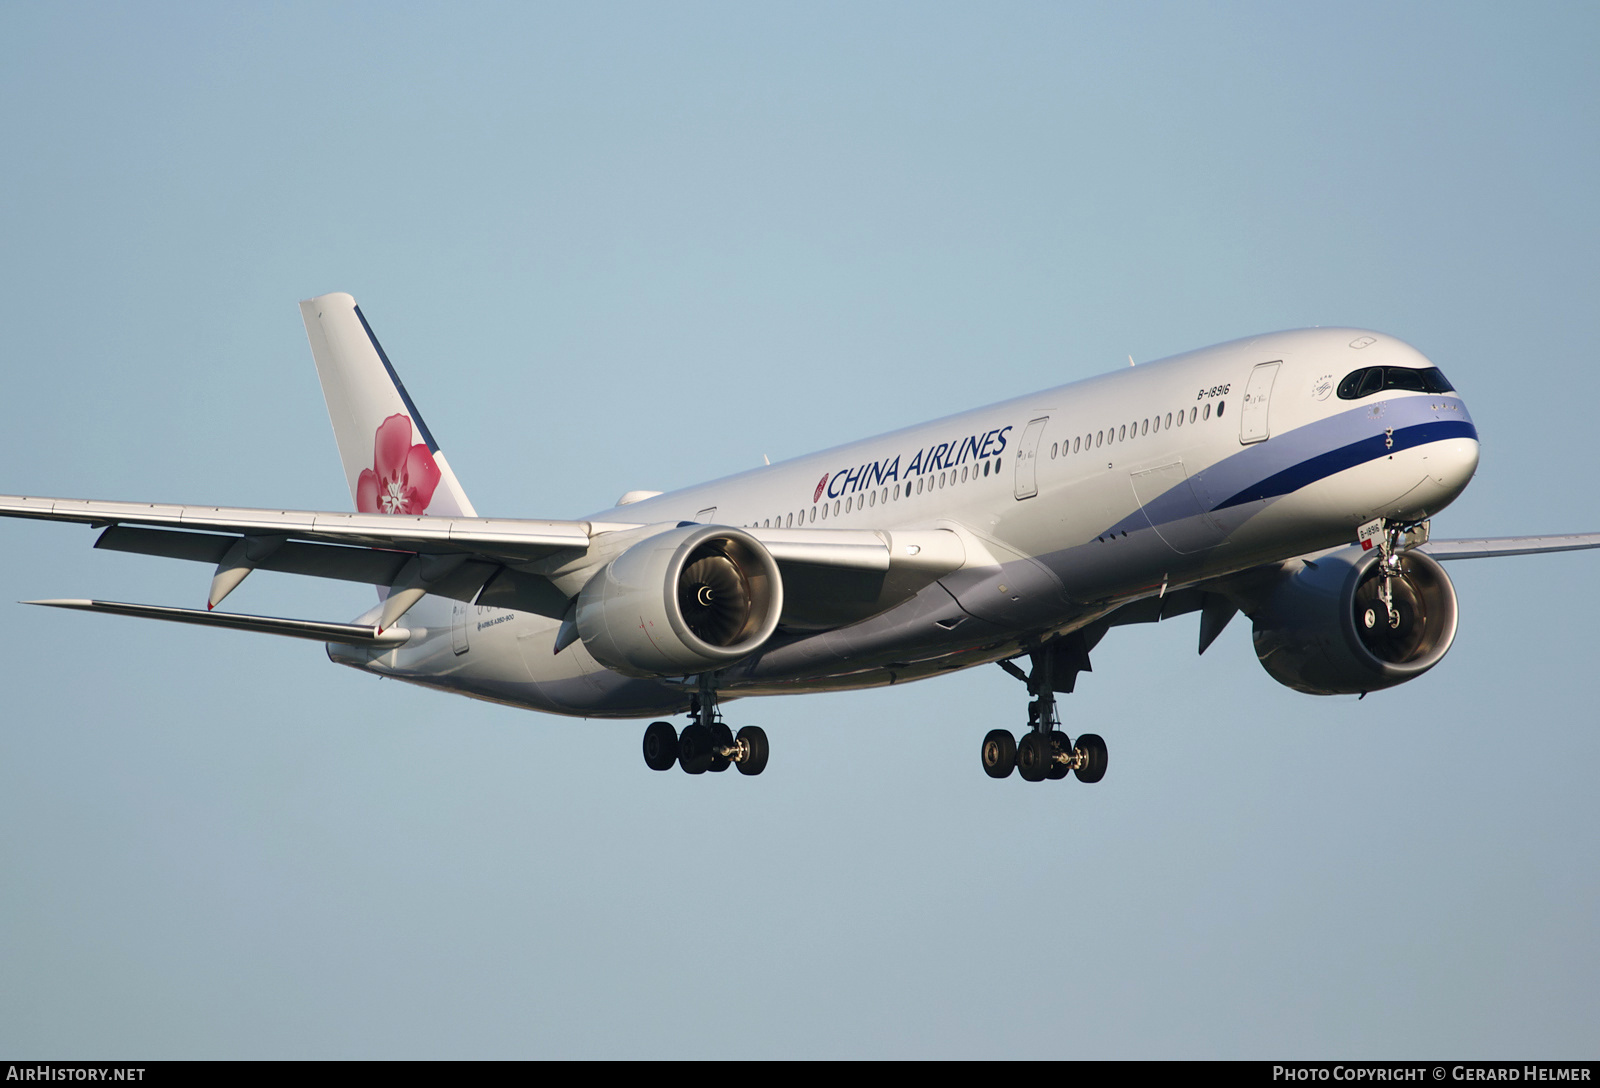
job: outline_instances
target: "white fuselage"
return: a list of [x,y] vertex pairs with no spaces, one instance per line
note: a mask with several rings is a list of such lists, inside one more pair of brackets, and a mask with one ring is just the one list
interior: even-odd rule
[[[716,675],[722,697],[886,685],[1012,656],[1033,639],[1080,627],[1131,601],[1350,542],[1358,527],[1376,518],[1415,522],[1437,512],[1461,493],[1478,465],[1477,433],[1458,394],[1388,390],[1357,399],[1341,398],[1334,388],[1350,372],[1373,365],[1421,369],[1433,364],[1405,343],[1361,329],[1314,329],[1262,335],[1118,371],[597,513],[595,523],[668,524],[698,521],[752,529],[952,530],[965,548],[966,564],[886,612],[832,631],[782,627],[764,650]],[[334,660],[398,678],[541,710],[596,717],[636,717],[677,712],[688,704],[688,683],[628,679],[598,664],[579,641],[554,653],[559,619],[429,597],[411,610],[409,643],[388,651],[329,645]]]

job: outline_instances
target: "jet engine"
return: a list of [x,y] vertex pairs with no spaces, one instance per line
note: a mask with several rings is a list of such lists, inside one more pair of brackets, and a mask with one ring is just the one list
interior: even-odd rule
[[606,564],[587,583],[577,597],[576,624],[579,636],[596,660],[617,672],[636,677],[698,674],[727,666],[759,649],[775,631],[783,604],[782,581],[775,560],[763,545],[744,531],[724,526],[691,525],[675,528],[640,541]]
[[1457,627],[1457,598],[1451,582],[1438,562],[1417,550],[1400,553],[1397,567],[1387,574],[1380,551],[1350,547],[1309,560],[1267,592],[1264,605],[1252,611],[1254,646],[1263,666],[1279,683],[1309,694],[1352,694],[1384,689],[1416,678],[1439,662],[1451,646]]

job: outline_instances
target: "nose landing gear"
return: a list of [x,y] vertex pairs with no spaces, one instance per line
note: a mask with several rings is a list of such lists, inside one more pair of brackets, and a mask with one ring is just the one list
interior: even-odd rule
[[770,753],[765,731],[755,726],[744,726],[735,734],[722,721],[716,707],[715,692],[710,675],[701,675],[698,694],[691,700],[691,714],[694,720],[679,733],[669,722],[657,721],[648,725],[643,738],[643,753],[646,764],[651,770],[666,771],[676,764],[689,775],[724,771],[732,765],[745,775],[758,775],[765,769]]

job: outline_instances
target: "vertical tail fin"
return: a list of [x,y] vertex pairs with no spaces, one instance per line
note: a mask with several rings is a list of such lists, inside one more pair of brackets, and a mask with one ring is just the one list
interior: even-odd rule
[[475,511],[352,296],[335,292],[299,303],[355,508],[364,512],[431,514],[476,517]]

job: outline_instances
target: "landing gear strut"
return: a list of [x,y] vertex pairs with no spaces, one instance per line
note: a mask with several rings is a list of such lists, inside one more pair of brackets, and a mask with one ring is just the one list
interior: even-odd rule
[[1030,652],[1032,670],[1027,674],[1009,660],[998,663],[1010,674],[1025,682],[1033,697],[1028,706],[1028,731],[1017,741],[1008,730],[994,729],[986,735],[980,752],[984,772],[994,779],[1007,778],[1015,769],[1025,781],[1061,780],[1074,773],[1082,783],[1099,782],[1107,768],[1107,751],[1103,740],[1096,734],[1082,734],[1075,744],[1059,726],[1056,702],[1056,691],[1071,692],[1077,672],[1089,670],[1088,651],[1091,644],[1080,631]]
[[666,771],[676,764],[689,774],[724,771],[731,765],[747,776],[760,774],[768,763],[769,749],[766,733],[757,726],[743,726],[736,735],[720,720],[712,674],[702,674],[699,678],[699,690],[691,699],[691,722],[679,734],[669,722],[657,721],[647,727],[643,740],[643,753],[646,764],[653,770]]
[[1428,521],[1407,523],[1387,521],[1383,525],[1379,545],[1381,556],[1379,562],[1381,573],[1376,599],[1363,612],[1360,618],[1368,633],[1386,628],[1392,632],[1401,630],[1407,618],[1405,614],[1412,604],[1402,588],[1401,600],[1396,601],[1395,586],[1397,579],[1404,588],[1405,582],[1401,561],[1403,552],[1428,540]]

